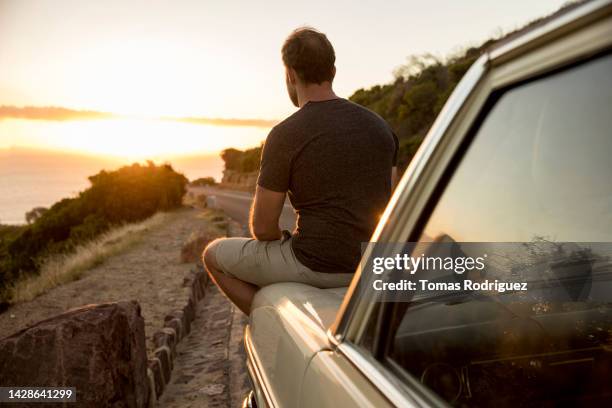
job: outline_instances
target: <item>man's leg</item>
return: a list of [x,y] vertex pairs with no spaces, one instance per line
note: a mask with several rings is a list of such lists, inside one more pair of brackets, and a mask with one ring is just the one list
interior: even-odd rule
[[203,260],[209,275],[226,296],[245,314],[249,316],[252,301],[255,294],[259,288],[255,285],[229,276],[222,272],[218,265],[216,255],[216,249],[218,241],[214,241],[206,247],[203,254]]

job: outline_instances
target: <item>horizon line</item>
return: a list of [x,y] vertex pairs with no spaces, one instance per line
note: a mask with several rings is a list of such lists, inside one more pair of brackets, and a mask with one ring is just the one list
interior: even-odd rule
[[108,153],[98,153],[90,151],[69,148],[53,147],[42,147],[27,145],[11,144],[13,145],[0,146],[0,154],[14,152],[23,153],[63,155],[98,158],[102,158],[120,161],[129,160],[133,160],[137,162],[151,160],[155,161],[162,160],[183,159],[205,157],[218,157],[221,151],[196,151],[184,153],[160,154],[153,155],[136,158]]
[[163,116],[146,117],[141,115],[130,115],[92,110],[81,110],[55,106],[28,106],[0,105],[0,121],[7,119],[18,119],[56,121],[89,120],[130,119],[142,119],[149,120],[170,121],[200,125],[209,125],[231,127],[272,127],[277,124],[280,120],[268,119],[246,118],[229,118],[186,116],[185,117]]

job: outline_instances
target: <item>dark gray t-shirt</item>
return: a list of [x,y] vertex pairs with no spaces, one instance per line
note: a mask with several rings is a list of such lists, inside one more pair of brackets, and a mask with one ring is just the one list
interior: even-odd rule
[[398,141],[387,123],[379,116],[370,110],[344,99],[334,99],[320,102],[310,102],[272,129],[268,136],[263,149],[258,186],[277,192],[286,192],[298,216],[297,227],[293,234],[292,247],[297,258],[300,262],[314,271],[333,273],[354,272],[360,259],[361,242],[368,242],[390,196],[391,190],[391,171],[397,160]]

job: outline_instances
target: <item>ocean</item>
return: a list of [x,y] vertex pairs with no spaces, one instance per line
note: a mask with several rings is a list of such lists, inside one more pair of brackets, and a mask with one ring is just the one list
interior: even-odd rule
[[[25,213],[35,207],[48,207],[61,199],[74,196],[89,186],[88,176],[96,174],[103,169],[111,170],[130,163],[129,161],[76,154],[17,148],[0,149],[0,224],[25,224]],[[182,173],[190,180],[200,177],[211,176],[220,181],[224,163],[218,155],[186,156],[168,160],[176,170]]]

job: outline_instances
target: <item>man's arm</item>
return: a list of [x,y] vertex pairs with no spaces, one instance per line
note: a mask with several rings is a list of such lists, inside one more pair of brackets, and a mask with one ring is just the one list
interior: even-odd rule
[[250,230],[253,237],[260,241],[271,241],[281,239],[282,235],[279,225],[279,219],[284,205],[286,193],[272,191],[257,185],[255,195],[251,209],[250,218]]

